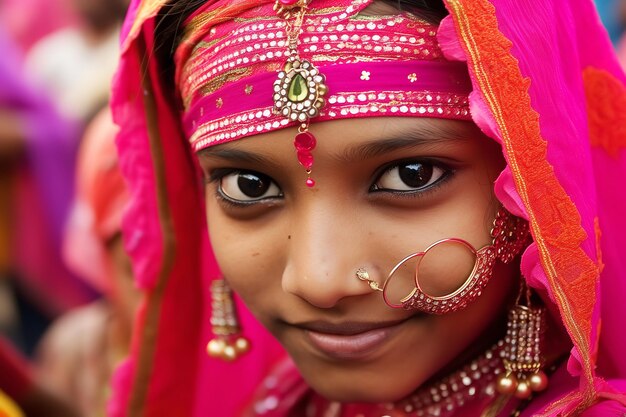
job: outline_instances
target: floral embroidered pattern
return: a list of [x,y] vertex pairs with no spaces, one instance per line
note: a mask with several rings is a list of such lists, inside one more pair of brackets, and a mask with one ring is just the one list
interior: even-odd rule
[[[523,77],[517,59],[510,53],[511,43],[499,30],[494,6],[486,0],[447,0],[446,2],[455,18],[455,24],[468,57],[468,64],[475,77],[485,101],[498,125],[508,162],[514,177],[517,189],[528,213],[532,234],[540,255],[540,259],[566,326],[582,358],[583,376],[585,381],[583,405],[591,403],[595,397],[595,393],[591,346],[589,338],[596,291],[596,284],[599,274],[598,267],[580,246],[587,236],[581,225],[581,217],[574,203],[569,197],[557,178],[553,168],[547,160],[547,145],[541,134],[538,115],[532,107],[528,90],[530,80]],[[552,196],[549,201],[545,199],[546,194]]]
[[626,88],[612,75],[606,71],[591,67],[584,69],[583,76],[587,106],[591,146],[604,149],[612,158],[617,158],[621,150],[626,148]]

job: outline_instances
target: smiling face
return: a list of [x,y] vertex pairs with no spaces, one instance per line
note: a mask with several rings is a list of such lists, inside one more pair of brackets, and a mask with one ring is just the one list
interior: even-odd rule
[[[462,238],[478,248],[491,243],[489,231],[498,206],[493,194],[493,182],[505,164],[498,145],[482,135],[472,123],[447,120],[390,117],[331,121],[311,125],[318,142],[313,170],[316,187],[305,187],[306,174],[296,160],[293,144],[296,129],[285,129],[209,148],[197,155],[207,178],[207,214],[213,247],[224,276],[259,320],[276,336],[293,358],[305,378],[314,389],[328,398],[345,401],[388,401],[400,399],[462,358],[482,351],[495,341],[493,321],[502,316],[508,295],[515,282],[513,268],[498,264],[494,276],[480,298],[464,310],[440,316],[387,307],[381,296],[355,275],[358,268],[365,268],[371,278],[381,284],[395,264],[409,254],[420,251],[441,238]],[[400,271],[410,280],[412,270]],[[454,254],[447,261],[454,264]]]

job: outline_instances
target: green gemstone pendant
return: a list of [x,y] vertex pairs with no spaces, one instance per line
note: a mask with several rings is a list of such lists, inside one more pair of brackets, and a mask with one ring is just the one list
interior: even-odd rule
[[302,102],[306,99],[308,91],[306,81],[302,75],[297,73],[291,81],[288,92],[288,99],[293,102],[297,103]]
[[278,78],[274,83],[273,88],[274,112],[283,116],[294,122],[307,123],[310,119],[319,115],[320,109],[324,106],[325,102],[324,98],[328,91],[325,81],[325,76],[310,62],[306,60],[301,60],[297,55],[289,58],[282,71],[278,73]]

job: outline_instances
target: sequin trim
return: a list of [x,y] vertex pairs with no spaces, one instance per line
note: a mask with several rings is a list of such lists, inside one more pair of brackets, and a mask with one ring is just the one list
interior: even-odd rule
[[[469,119],[468,97],[464,95],[421,92],[373,92],[343,93],[332,95],[328,98],[329,109],[323,111],[317,120],[322,121],[332,119],[354,117],[401,116],[444,117],[463,119]],[[190,139],[194,152],[209,146],[231,141],[250,135],[268,132],[294,124],[279,116],[273,115],[272,106],[268,106],[238,113],[217,119],[196,127]]]

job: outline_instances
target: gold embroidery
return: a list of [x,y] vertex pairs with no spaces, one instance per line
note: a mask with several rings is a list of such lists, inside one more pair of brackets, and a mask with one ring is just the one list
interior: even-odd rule
[[194,47],[193,52],[197,51],[197,50],[202,48],[206,49],[209,48],[222,41],[229,37],[230,36],[223,36],[225,37],[216,38],[209,41],[201,41]]
[[253,92],[254,88],[252,85],[246,85],[244,90],[246,95],[250,95]]
[[[347,58],[344,56],[334,56],[321,54],[317,54],[312,57],[311,62],[321,62],[325,61],[330,62],[334,62]],[[354,56],[350,57],[349,61],[353,63],[360,62],[381,62],[381,57],[361,56]]]
[[206,25],[209,21],[216,20],[214,24],[220,23],[221,21],[226,20],[225,18],[219,19],[215,19],[215,17],[221,14],[223,16],[228,16],[227,12],[228,6],[223,6],[208,12],[202,13],[195,17],[185,26],[181,42],[181,44],[187,42],[190,37],[199,30],[206,30]]
[[412,73],[407,76],[409,77],[407,77],[410,82],[413,83],[417,81],[417,77],[418,78],[416,73]]
[[256,22],[264,20],[269,20],[273,21],[276,20],[276,15],[273,15],[269,16],[261,16],[245,18],[241,17],[234,18],[233,21],[239,23],[249,23]]
[[209,80],[203,85],[199,89],[200,94],[205,95],[211,94],[220,88],[228,82],[234,82],[239,80],[244,77],[250,75],[252,71],[251,68],[248,67],[244,68],[236,68],[232,70],[223,73]]

